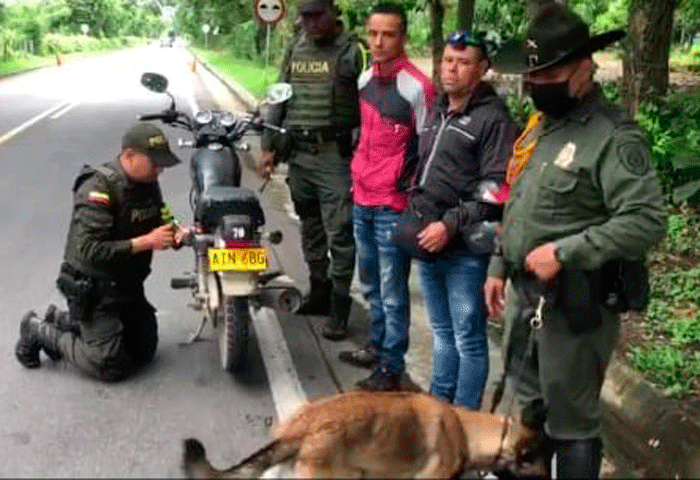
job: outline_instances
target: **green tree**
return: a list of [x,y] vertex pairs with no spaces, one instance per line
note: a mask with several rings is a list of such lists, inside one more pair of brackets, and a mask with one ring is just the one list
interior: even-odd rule
[[635,114],[641,101],[658,99],[665,94],[668,88],[669,72],[668,65],[676,0],[630,0],[629,17],[629,27],[623,64],[623,81],[625,88],[625,102],[628,112]]
[[678,37],[677,37],[682,44],[687,44],[700,33],[700,0],[681,0],[677,9],[676,16],[676,26],[678,30]]

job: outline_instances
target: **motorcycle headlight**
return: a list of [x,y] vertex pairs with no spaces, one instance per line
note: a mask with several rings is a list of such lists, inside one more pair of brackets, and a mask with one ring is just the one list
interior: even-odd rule
[[207,110],[204,110],[197,112],[195,116],[195,120],[198,124],[203,125],[205,125],[211,122],[213,118],[213,114],[211,111]]
[[227,128],[232,126],[235,124],[236,120],[236,116],[233,114],[229,112],[223,112],[220,118],[220,121],[221,125]]

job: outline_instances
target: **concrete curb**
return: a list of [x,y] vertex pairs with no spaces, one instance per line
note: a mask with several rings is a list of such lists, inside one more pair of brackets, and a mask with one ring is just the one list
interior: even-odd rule
[[188,50],[190,54],[197,63],[201,65],[221,83],[232,94],[248,109],[251,110],[255,109],[258,102],[254,96],[239,84],[233,80],[228,78],[225,78],[206,62],[199,57],[192,51]]
[[[630,368],[618,357],[614,356],[609,366],[602,392],[604,429],[616,461],[622,456],[628,464],[625,470],[640,478],[700,478],[700,415],[696,412],[685,411],[679,403],[665,397],[638,373]],[[239,85],[222,77],[204,62],[198,61],[222,83],[237,98],[247,105],[254,105],[255,98]],[[500,329],[489,326],[488,330],[491,343],[501,348],[502,339]],[[413,365],[408,366],[412,370],[430,371],[431,365]],[[429,376],[416,373],[419,384],[425,384]],[[418,292],[412,292],[412,297]]]

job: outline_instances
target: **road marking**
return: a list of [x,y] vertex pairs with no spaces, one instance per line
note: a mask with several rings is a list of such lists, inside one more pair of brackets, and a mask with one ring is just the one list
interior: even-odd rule
[[67,105],[62,109],[55,113],[55,114],[51,115],[50,119],[55,120],[57,119],[66,113],[77,105],[76,103],[71,103]]
[[280,421],[285,419],[308,400],[300,381],[289,348],[284,338],[283,333],[273,309],[262,307],[257,312],[253,312],[252,319],[270,386],[273,400]]
[[46,117],[65,107],[71,104],[68,102],[64,102],[36,116],[24,123],[6,133],[0,137],[0,145],[5,143],[12,138],[41,120]]

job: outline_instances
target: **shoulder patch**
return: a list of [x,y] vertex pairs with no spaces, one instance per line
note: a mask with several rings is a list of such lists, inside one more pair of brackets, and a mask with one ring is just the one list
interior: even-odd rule
[[638,176],[646,175],[651,167],[651,158],[648,149],[641,143],[632,141],[628,141],[617,146],[617,154],[623,166],[631,173]]
[[109,205],[110,201],[109,193],[98,191],[90,191],[87,197],[87,201],[93,203],[104,205]]

